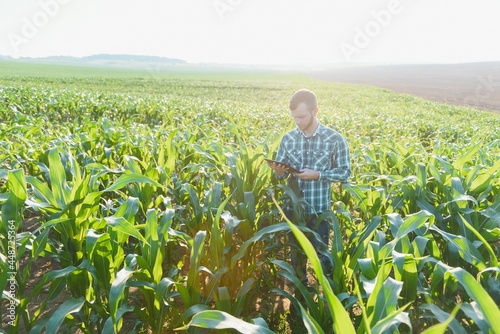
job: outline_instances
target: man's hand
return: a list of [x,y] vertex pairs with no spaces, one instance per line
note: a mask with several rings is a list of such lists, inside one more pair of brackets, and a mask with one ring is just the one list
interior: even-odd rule
[[270,167],[274,170],[277,175],[283,175],[288,169],[289,168],[281,164],[273,162],[266,161],[269,166]]
[[307,168],[301,170],[301,173],[294,173],[295,176],[303,180],[318,180],[320,175],[321,174],[317,171],[312,170]]

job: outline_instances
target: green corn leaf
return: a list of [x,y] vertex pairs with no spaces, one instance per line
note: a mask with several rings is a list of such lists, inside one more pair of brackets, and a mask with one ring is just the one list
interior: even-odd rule
[[44,229],[41,233],[37,235],[33,241],[32,253],[32,257],[36,259],[45,249],[46,248],[49,234],[51,232],[50,229]]
[[75,173],[72,173],[73,178],[71,181],[71,187],[69,197],[69,201],[73,201],[82,199],[91,191],[91,187],[90,182],[92,175],[88,175],[82,179],[79,171]]
[[354,288],[354,292],[356,295],[359,307],[360,307],[362,314],[362,321],[359,327],[357,328],[359,328],[358,333],[360,332],[359,330],[363,330],[365,334],[371,334],[371,329],[370,324],[365,306],[363,300],[363,299],[357,278],[353,276]]
[[228,288],[224,286],[225,287],[221,287],[217,288],[218,292],[216,300],[217,309],[226,312],[231,313],[232,307],[231,303],[231,299]]
[[199,199],[194,187],[190,184],[185,184],[184,183],[183,188],[189,195],[191,204],[195,213],[196,219],[197,222],[201,222],[202,218],[202,215],[206,212],[207,208],[203,206],[200,202],[200,199]]
[[[215,182],[213,186],[210,190],[209,205],[210,208],[219,208],[221,204],[221,201],[224,195],[223,194],[223,184],[219,182]],[[228,196],[231,197],[232,195]]]
[[77,209],[75,209],[78,213],[77,217],[75,217],[75,223],[77,226],[81,226],[81,224],[87,222],[90,218],[99,208],[99,202],[101,198],[101,192],[94,192],[86,195],[84,198],[82,203],[77,205]]
[[[110,315],[106,321],[103,328],[101,333],[99,334],[116,334],[117,332],[114,327],[112,318]],[[116,314],[116,318],[115,322],[119,321],[123,316],[126,313],[134,311],[134,307],[130,305],[121,305]]]
[[58,147],[55,147],[50,150],[48,155],[49,165],[49,171],[51,187],[54,197],[60,208],[64,208],[69,200],[71,191],[68,186],[66,180],[66,174],[65,169],[61,161]]
[[145,183],[153,185],[157,187],[164,187],[157,182],[143,175],[139,174],[123,174],[109,187],[104,190],[103,192],[109,192],[121,189],[128,185],[132,183]]
[[[212,266],[215,270],[222,268],[224,242],[222,234],[220,227],[220,220],[224,209],[232,196],[232,195],[226,198],[218,207],[215,217],[212,223],[210,238],[210,255]],[[222,189],[220,183],[217,184],[220,186],[215,186],[212,190],[220,194]]]
[[491,173],[483,173],[483,166],[477,165],[468,173],[464,181],[466,185],[466,189],[469,191],[467,192],[472,194],[479,193],[488,189],[491,180],[493,176]]
[[254,192],[245,192],[244,195],[245,212],[246,212],[245,218],[249,217],[247,218],[251,221],[249,222],[253,222],[256,220],[256,216],[257,214],[255,210],[255,197],[253,193]]
[[496,267],[500,266],[496,255],[494,250],[493,249],[483,236],[460,214],[458,214],[459,217],[463,224],[479,239],[490,255],[490,258],[491,266]]
[[8,175],[9,191],[12,196],[21,203],[25,201],[27,197],[26,184],[26,180],[22,169],[17,169],[12,171],[9,171]]
[[382,220],[380,216],[374,217],[366,224],[359,237],[353,236],[348,244],[353,246],[349,249],[350,256],[351,255],[348,267],[350,269],[350,273],[347,278],[350,279],[354,273],[355,268],[358,263],[358,259],[363,258],[367,247],[373,235],[376,231]]
[[71,298],[67,300],[60,306],[58,308],[50,318],[47,324],[45,334],[56,334],[59,328],[67,316],[75,312],[79,312],[82,307],[85,303],[85,297],[81,297],[77,299]]
[[291,230],[305,252],[313,268],[317,275],[319,282],[323,289],[325,297],[333,319],[333,329],[335,333],[354,333],[356,332],[349,316],[349,315],[336,295],[334,294],[330,284],[325,276],[319,259],[314,248],[311,243],[298,227],[293,224],[286,216],[274,197],[272,197],[274,203],[289,226]]
[[[390,242],[384,245],[381,249],[379,253],[379,258],[384,259],[391,255],[396,246],[400,240],[404,238],[408,238],[408,234],[415,231],[420,228],[423,227],[428,220],[430,220],[432,224],[434,220],[434,216],[427,211],[423,210],[413,214],[407,216],[403,222],[398,228],[394,239]],[[399,215],[388,215],[388,220],[393,220],[399,217]]]
[[[279,274],[294,284],[296,291],[296,295],[299,291],[302,298],[303,298],[303,302],[308,309],[309,314],[314,318],[318,319],[323,316],[321,313],[318,303],[314,300],[313,296],[302,283],[297,276],[294,270],[290,271],[280,271]],[[292,297],[291,302],[298,308],[299,303],[297,299]]]
[[193,246],[191,250],[190,261],[190,267],[188,272],[187,283],[187,290],[189,294],[190,300],[188,304],[190,306],[198,303],[198,299],[200,292],[200,284],[198,275],[200,270],[202,258],[203,256],[204,244],[206,236],[206,231],[198,231],[194,239]]
[[411,322],[408,313],[402,312],[411,305],[411,302],[402,307],[394,310],[384,318],[379,320],[371,330],[371,333],[376,334],[383,334],[388,332],[392,326],[397,327],[404,322],[409,328],[412,328]]
[[250,293],[255,283],[255,279],[253,278],[248,278],[243,284],[238,291],[234,305],[234,311],[233,315],[238,315],[242,312],[245,305],[246,296]]
[[493,271],[497,272],[496,276],[500,274],[500,267],[490,267],[488,268],[487,268],[481,271],[477,274],[477,280],[479,281],[482,274],[486,272]]
[[252,237],[243,243],[237,253],[232,257],[231,262],[231,268],[233,268],[237,262],[239,260],[245,256],[247,248],[252,244],[258,241],[262,238],[267,234],[280,232],[289,230],[289,225],[286,223],[280,223],[278,224],[272,225],[264,228],[260,230]]
[[459,323],[455,317],[460,309],[461,304],[457,304],[451,314],[449,314],[441,309],[435,305],[431,304],[426,304],[419,307],[422,309],[430,311],[437,320],[440,323],[436,325],[429,328],[422,333],[429,332],[426,334],[436,334],[445,333],[446,329],[451,329],[454,334],[466,334],[467,332]]
[[135,254],[129,254],[125,260],[126,264],[117,274],[115,279],[112,284],[109,293],[109,304],[110,314],[113,320],[116,329],[117,324],[118,320],[118,314],[120,303],[125,297],[124,291],[128,280],[133,275],[135,271],[134,267],[136,264]]
[[120,206],[114,215],[116,217],[122,217],[124,218],[132,224],[134,225],[136,216],[139,211],[141,203],[140,202],[138,198],[132,197],[128,197],[126,201],[121,205]]
[[362,259],[358,259],[358,262],[362,275],[366,278],[370,280],[375,279],[377,275],[376,269],[377,269],[374,263],[372,258],[360,258]]
[[26,181],[33,186],[33,190],[36,198],[39,200],[43,200],[46,206],[49,205],[56,207],[60,207],[59,206],[52,192],[48,186],[44,183],[34,177],[30,176],[26,176]]
[[500,310],[499,308],[491,297],[484,289],[474,278],[472,275],[462,268],[454,268],[446,271],[445,277],[454,276],[464,288],[471,299],[472,298],[477,303],[483,314],[484,319],[488,322],[491,327],[492,332],[497,334],[500,333],[500,324],[498,320],[500,319]]
[[188,306],[188,309],[196,305],[198,304],[192,302],[193,299],[190,292],[184,283],[176,283],[176,288],[184,304]]
[[453,164],[454,168],[459,170],[463,168],[466,163],[470,163],[475,154],[476,154],[481,147],[480,143],[475,145],[471,146],[470,146],[464,154],[456,159]]
[[195,314],[189,323],[185,326],[175,329],[177,331],[182,330],[186,331],[191,327],[196,327],[210,329],[234,329],[243,334],[274,334],[269,329],[263,326],[248,323],[225,312],[214,310],[206,310]]
[[326,334],[318,323],[303,306],[299,303],[298,305],[299,305],[304,325],[307,330],[309,334]]
[[137,228],[124,218],[122,217],[106,217],[105,220],[107,224],[111,226],[113,230],[117,231],[136,238],[142,242],[146,244],[148,244],[148,242],[144,237],[138,230]]
[[[42,289],[44,289],[47,283],[55,284],[56,286],[59,282],[68,278],[73,272],[77,270],[77,268],[73,266],[69,266],[65,268],[58,270],[52,270],[47,273],[43,276],[41,281],[34,287],[32,294],[35,296],[41,293]],[[61,282],[64,283],[66,282]]]
[[376,324],[376,323],[389,315],[394,312],[398,309],[398,302],[399,296],[402,290],[403,282],[397,281],[389,277],[385,281],[382,286],[379,290],[372,292],[376,296],[375,300],[376,300],[375,306],[373,310],[372,324]]
[[[366,292],[369,296],[365,306],[367,315],[367,319],[369,324],[373,325],[381,318],[376,319],[376,313],[378,306],[378,296],[380,292],[383,288],[384,281],[385,281],[392,267],[392,263],[387,260],[383,260],[382,264],[380,265],[375,283],[371,282],[364,282],[364,288]],[[378,309],[378,314],[380,315],[382,309]],[[383,298],[383,296],[380,297]]]
[[155,298],[159,305],[164,304],[164,298],[169,290],[169,289],[175,285],[175,281],[168,277],[163,277],[160,281],[156,286],[155,291]]
[[349,315],[342,304],[334,293],[326,277],[323,272],[321,264],[314,248],[310,242],[300,230],[290,222],[289,223],[290,227],[301,246],[304,250],[318,277],[318,280],[323,289],[328,306],[334,321],[333,326],[335,333],[355,333],[355,330],[351,321]]
[[352,196],[357,199],[359,208],[364,212],[368,211],[367,210],[366,199],[367,201],[366,191],[371,188],[370,187],[369,185],[347,185],[345,189]]
[[343,234],[342,234],[339,222],[336,216],[334,214],[333,219],[333,239],[331,252],[332,256],[333,269],[333,273],[332,277],[333,281],[333,289],[336,294],[342,291],[345,291],[345,287],[346,275],[344,271],[339,269],[343,267],[343,258],[346,251],[344,246],[343,239]]
[[460,310],[470,319],[479,330],[478,332],[491,334],[494,331],[491,331],[491,325],[487,319],[483,315],[475,301],[470,302],[472,303],[463,303]]
[[90,229],[87,230],[86,243],[86,258],[95,269],[93,276],[98,281],[99,285],[107,291],[109,290],[111,282],[115,272],[115,266],[113,260],[114,255],[112,249],[112,242],[108,233],[99,234],[94,230]]
[[17,231],[22,221],[22,210],[27,197],[26,180],[22,169],[16,169],[18,170],[9,171],[7,176],[9,190],[6,202],[1,207],[2,223],[0,229],[6,236],[7,234],[6,226],[10,226],[10,222],[14,222],[14,225]]
[[396,280],[403,282],[403,285],[401,295],[403,301],[407,303],[414,300],[417,294],[418,278],[417,262],[412,254],[401,254],[393,250],[394,272],[394,276]]
[[152,276],[155,282],[160,282],[163,275],[163,269],[162,264],[165,250],[164,249],[164,245],[160,244],[158,233],[158,220],[157,213],[155,209],[149,209],[146,214],[146,218],[145,237],[148,241],[148,243],[142,245],[143,252],[143,256],[146,257],[149,264],[152,269]]
[[416,258],[418,258],[424,256],[425,250],[429,240],[428,238],[420,236],[417,236],[412,242],[413,253]]
[[[458,312],[460,309],[461,304],[457,304],[455,308],[453,310],[449,317],[444,320],[445,321],[441,320],[441,323],[435,325],[430,327],[423,331],[422,334],[445,334],[450,327],[450,326],[453,321],[457,322],[456,321],[455,317]],[[457,331],[458,327],[457,327],[452,328],[452,329],[454,333],[466,333],[464,329],[462,327],[461,329]]]
[[[202,304],[197,304],[188,308],[183,314],[181,318],[178,322],[179,323],[183,323],[188,319],[195,315],[195,314],[199,313],[203,311],[210,310],[210,308],[208,305]],[[178,284],[175,285],[178,286]]]
[[141,167],[144,163],[134,156],[125,155],[123,158],[126,164],[126,169],[132,171],[132,173],[139,175],[140,175],[142,170]]
[[163,166],[161,163],[159,165],[164,167],[167,173],[172,174],[175,170],[175,166],[177,154],[176,150],[177,151],[175,144],[175,140],[174,139],[179,129],[175,129],[171,131],[165,144],[166,149],[167,159]]
[[459,196],[464,194],[465,192],[462,182],[461,178],[457,177],[452,177],[451,179],[451,183],[450,196],[453,198],[455,198]]
[[462,236],[452,234],[441,230],[435,226],[431,226],[430,229],[437,232],[443,236],[443,238],[449,242],[458,249],[459,254],[464,260],[478,268],[478,270],[483,270],[487,267],[483,258],[481,254],[473,244],[467,239]]
[[[39,323],[43,323],[43,325],[40,325],[39,330],[35,331],[36,333],[41,332],[41,328],[45,327],[49,317],[44,317],[39,320],[38,318],[42,315],[46,308],[46,305],[50,305],[55,298],[61,294],[63,290],[67,288],[67,275],[57,275],[60,276],[48,281],[50,281],[50,286],[47,293],[44,297],[42,302],[39,307],[34,313],[33,318],[33,322],[36,322],[37,327]],[[32,291],[34,292],[27,299],[28,303],[33,296],[34,298],[38,297],[39,293],[42,288],[46,288],[45,284],[37,285]]]
[[426,165],[421,163],[420,163],[416,166],[418,166],[417,171],[417,178],[418,184],[421,188],[425,188],[425,187],[427,183],[427,178]]
[[433,219],[433,215],[427,211],[423,210],[414,214],[408,215],[399,229],[395,237],[399,239],[405,236],[423,226],[429,219]]

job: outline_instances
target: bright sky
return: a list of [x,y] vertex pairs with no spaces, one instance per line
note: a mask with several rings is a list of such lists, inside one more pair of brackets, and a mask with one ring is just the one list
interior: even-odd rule
[[0,0],[0,54],[16,57],[67,56],[85,56],[93,54],[126,54],[149,55],[178,58],[194,63],[267,64],[282,65],[319,65],[343,63],[447,63],[489,61],[500,61],[500,44],[497,39],[500,32],[500,0],[494,0],[290,0],[17,0]]

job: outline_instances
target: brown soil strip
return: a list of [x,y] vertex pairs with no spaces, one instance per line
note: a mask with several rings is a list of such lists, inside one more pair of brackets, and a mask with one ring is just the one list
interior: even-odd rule
[[484,63],[450,64],[409,65],[363,66],[341,67],[318,71],[310,72],[311,77],[315,79],[344,83],[370,85],[390,89],[400,93],[405,93],[431,100],[461,106],[467,106],[500,113],[500,62],[486,62]]

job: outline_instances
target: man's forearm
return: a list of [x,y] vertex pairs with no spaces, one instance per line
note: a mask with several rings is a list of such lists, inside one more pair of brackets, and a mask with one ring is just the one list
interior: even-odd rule
[[350,168],[346,167],[342,168],[335,168],[330,170],[322,171],[321,171],[318,179],[319,181],[332,182],[346,182],[349,178],[351,174],[351,172]]

